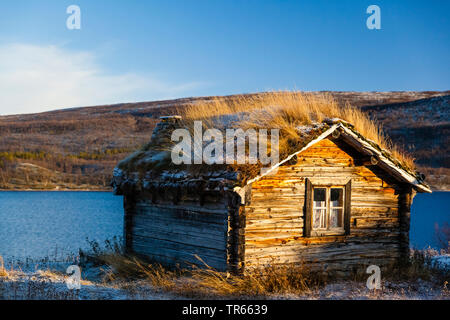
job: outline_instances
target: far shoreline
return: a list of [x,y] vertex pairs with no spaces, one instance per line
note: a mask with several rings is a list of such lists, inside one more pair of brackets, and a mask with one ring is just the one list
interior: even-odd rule
[[[113,191],[112,187],[111,189],[0,189],[0,192],[113,192]],[[433,194],[435,192],[450,192],[450,190],[432,190]]]
[[63,189],[0,189],[0,192],[109,192],[113,193],[113,189]]

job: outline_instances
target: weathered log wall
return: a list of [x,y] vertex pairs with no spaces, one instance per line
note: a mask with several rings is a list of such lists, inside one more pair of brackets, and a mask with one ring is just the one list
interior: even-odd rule
[[228,243],[229,222],[228,205],[228,198],[222,195],[222,198],[204,197],[201,205],[197,195],[190,197],[185,195],[183,199],[175,203],[160,195],[156,201],[152,202],[152,196],[144,193],[134,197],[133,201],[127,200],[125,219],[126,223],[125,235],[127,251],[135,254],[142,255],[171,267],[175,265],[186,266],[190,264],[204,265],[196,257],[200,257],[206,264],[218,270],[225,271],[228,267],[229,254]]
[[[409,220],[402,222],[402,230],[400,230],[399,207],[399,194],[406,194],[402,186],[395,184],[389,177],[374,166],[365,166],[361,163],[367,163],[357,152],[338,140],[325,139],[298,155],[296,163],[280,167],[275,175],[264,177],[252,184],[251,199],[245,208],[245,266],[250,267],[270,263],[281,263],[304,262],[325,269],[343,269],[347,271],[357,268],[363,268],[369,264],[383,264],[394,261],[399,258],[401,249],[405,250],[405,236],[409,230]],[[304,237],[305,178],[307,178],[314,184],[322,184],[345,185],[351,178],[351,202],[350,235],[315,237]],[[403,234],[403,241],[399,241]]]
[[[367,161],[367,156],[363,156],[337,138],[323,140],[298,155],[296,160],[287,165],[281,166],[275,175],[265,176],[246,188],[244,199],[232,191],[195,191],[171,192],[162,190],[130,192],[125,197],[125,239],[127,251],[146,256],[168,265],[202,264],[195,256],[200,257],[206,264],[220,271],[236,271],[273,263],[305,263],[323,270],[364,271],[368,264],[383,265],[407,256],[409,248],[409,212],[413,192],[410,187],[398,184],[387,174]],[[305,237],[305,182],[307,178],[314,185],[345,185],[351,180],[351,209],[349,234]],[[241,200],[245,200],[245,205],[241,205]]]

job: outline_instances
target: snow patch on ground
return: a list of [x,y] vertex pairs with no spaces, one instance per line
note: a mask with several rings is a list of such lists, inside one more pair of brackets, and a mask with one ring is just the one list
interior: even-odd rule
[[[0,299],[13,300],[129,300],[175,300],[186,299],[185,297],[169,293],[156,289],[144,280],[126,281],[117,281],[110,283],[106,283],[100,280],[100,270],[97,268],[84,272],[80,290],[68,290],[66,283],[67,275],[53,271],[44,271],[40,270],[33,272],[9,271],[7,276],[0,277]],[[335,282],[319,288],[314,288],[309,291],[299,295],[295,294],[275,294],[264,298],[272,299],[317,300],[443,300],[450,300],[450,293],[446,283],[439,285],[421,279],[408,282],[404,281],[398,282],[382,281],[382,288],[378,290],[369,290],[364,282],[346,281]],[[259,297],[236,297],[243,299],[255,299]],[[226,299],[234,297],[205,297]]]
[[110,285],[86,280],[82,280],[80,290],[68,289],[66,282],[67,276],[63,274],[39,270],[40,271],[30,273],[16,272],[8,272],[8,276],[4,277],[0,277],[0,300],[99,300],[162,300],[175,299],[170,295],[156,290],[145,283],[134,282],[128,286],[121,283],[116,283]]
[[439,287],[428,281],[417,280],[413,282],[398,282],[382,281],[382,288],[378,290],[369,290],[365,283],[350,281],[331,283],[322,288],[318,288],[301,295],[285,295],[275,296],[272,298],[279,299],[314,300],[443,300],[450,300],[450,295],[448,290],[445,286]]

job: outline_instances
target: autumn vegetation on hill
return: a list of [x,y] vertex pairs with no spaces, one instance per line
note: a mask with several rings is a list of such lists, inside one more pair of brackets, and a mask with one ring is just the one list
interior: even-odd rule
[[[450,92],[392,92],[388,93],[362,92],[324,92],[305,94],[290,92],[267,93],[218,97],[189,98],[173,100],[122,104],[60,110],[37,114],[0,116],[0,189],[108,189],[114,166],[132,152],[149,142],[153,129],[161,116],[177,114],[181,112],[187,116],[196,108],[208,107],[207,113],[216,112],[212,105],[222,109],[225,104],[234,111],[251,108],[257,109],[264,105],[278,105],[282,102],[289,107],[284,114],[316,121],[324,117],[339,117],[356,124],[363,134],[390,149],[389,136],[393,143],[413,157],[420,171],[425,171],[428,183],[442,189],[450,187],[450,162],[449,149],[450,111],[449,104]],[[383,135],[378,125],[371,125],[374,118],[387,134]],[[325,99],[334,103],[324,105]],[[353,108],[344,108],[350,104]]]

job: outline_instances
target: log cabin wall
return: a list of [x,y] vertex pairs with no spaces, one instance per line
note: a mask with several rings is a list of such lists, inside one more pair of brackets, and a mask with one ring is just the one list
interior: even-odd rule
[[[303,262],[323,270],[360,271],[364,272],[368,264],[382,265],[395,261],[400,257],[401,249],[405,250],[407,232],[405,228],[409,228],[408,213],[402,221],[402,230],[400,230],[399,207],[400,200],[407,204],[410,192],[395,184],[390,177],[373,166],[364,166],[365,162],[361,155],[338,139],[325,139],[312,146],[297,156],[297,162],[281,166],[275,175],[264,177],[252,184],[251,199],[245,207],[245,252],[244,257],[245,267],[253,267],[270,263],[284,263]],[[305,183],[307,178],[313,184],[345,185],[351,178],[351,210],[349,235],[342,235],[315,237],[304,237]]]
[[400,262],[404,263],[408,261],[410,252],[409,240],[410,222],[410,212],[413,199],[416,193],[410,186],[406,186],[402,191],[399,197],[399,214],[400,234],[399,238],[400,246]]
[[[190,264],[205,265],[194,256],[198,255],[206,264],[220,271],[226,271],[228,267],[228,236],[229,228],[228,199],[222,196],[204,197],[200,200],[197,195],[184,195],[182,199],[174,203],[167,194],[159,194],[139,193],[131,199],[125,201],[125,240],[127,252],[135,254],[169,266],[186,266]],[[131,197],[126,195],[125,199]]]

